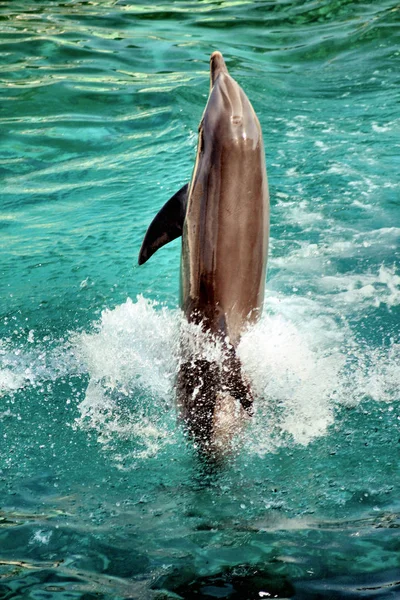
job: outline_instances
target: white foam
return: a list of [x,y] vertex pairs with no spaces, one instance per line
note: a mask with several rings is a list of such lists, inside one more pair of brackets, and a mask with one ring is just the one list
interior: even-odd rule
[[388,132],[393,130],[393,127],[396,122],[395,121],[390,123],[386,125],[378,125],[378,123],[374,122],[371,123],[371,127],[373,131],[377,133],[381,133]]
[[48,545],[52,536],[52,530],[44,531],[46,530],[37,530],[32,536],[29,542],[30,545],[39,544],[44,545]]
[[329,150],[329,146],[328,146],[323,142],[318,140],[314,142],[314,145],[318,148],[323,152],[325,152]]
[[18,373],[13,373],[9,368],[5,368],[0,370],[0,396],[9,392],[23,387],[25,382],[25,378],[22,374]]

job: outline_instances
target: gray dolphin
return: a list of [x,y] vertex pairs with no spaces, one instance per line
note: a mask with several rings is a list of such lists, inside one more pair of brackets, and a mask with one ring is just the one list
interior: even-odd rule
[[151,255],[168,242],[182,235],[181,278],[181,306],[188,321],[201,324],[202,329],[220,339],[223,346],[223,359],[216,362],[200,356],[191,356],[185,347],[182,351],[183,357],[177,381],[178,404],[189,432],[201,450],[207,453],[219,452],[226,447],[242,421],[252,413],[253,398],[249,383],[243,373],[236,351],[241,335],[248,325],[257,321],[263,306],[269,234],[269,196],[262,133],[258,119],[245,93],[230,75],[220,52],[213,52],[210,61],[210,95],[199,126],[197,154],[191,182],[180,189],[158,213],[148,228],[139,253],[139,264],[146,262]]

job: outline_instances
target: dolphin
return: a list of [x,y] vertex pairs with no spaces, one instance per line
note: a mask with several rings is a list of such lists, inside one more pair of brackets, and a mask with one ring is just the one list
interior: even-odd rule
[[191,436],[200,450],[206,453],[220,453],[226,448],[245,420],[252,414],[253,396],[249,381],[243,372],[236,350],[242,334],[248,326],[259,319],[263,306],[269,234],[269,197],[263,140],[259,121],[251,104],[243,90],[229,74],[221,52],[213,52],[210,61],[210,93],[199,127],[197,153],[191,181],[183,186],[162,208],[149,226],[140,250],[138,262],[143,265],[157,250],[170,241],[182,235],[181,270],[181,307],[188,322],[197,324],[206,334],[219,341],[223,349],[221,361],[212,360],[198,354],[192,355],[187,344],[182,343],[182,359],[177,380],[177,397],[181,415]]

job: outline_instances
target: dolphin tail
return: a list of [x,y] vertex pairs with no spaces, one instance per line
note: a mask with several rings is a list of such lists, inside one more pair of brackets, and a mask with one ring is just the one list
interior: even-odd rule
[[249,382],[246,376],[243,374],[241,361],[237,355],[235,349],[232,347],[227,350],[227,357],[226,364],[227,370],[225,384],[227,389],[232,396],[239,401],[244,410],[251,416],[253,415],[253,401],[254,399],[252,390]]
[[142,243],[138,259],[138,264],[142,265],[160,248],[166,244],[182,235],[183,223],[186,215],[187,195],[189,184],[185,184],[177,193],[172,196],[156,215],[148,228]]
[[[191,436],[198,442],[204,451],[212,451],[215,447],[216,440],[229,439],[241,428],[241,422],[245,416],[251,417],[253,413],[253,395],[250,385],[242,371],[241,363],[232,347],[228,352],[228,356],[223,365],[202,358],[184,362],[180,367],[176,381],[177,401],[181,415]],[[239,405],[243,408],[243,413],[238,412]]]
[[181,415],[186,424],[191,435],[203,446],[207,446],[213,438],[213,418],[220,381],[220,373],[218,365],[205,359],[196,359],[182,364],[178,372],[176,389],[177,393],[177,400]]

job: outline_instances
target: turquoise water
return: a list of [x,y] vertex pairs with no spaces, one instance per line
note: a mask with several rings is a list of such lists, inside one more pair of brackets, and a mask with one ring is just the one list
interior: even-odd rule
[[[400,596],[400,425],[399,118],[399,5],[393,0],[370,3],[344,0],[134,3],[110,0],[72,1],[0,1],[0,182],[0,598],[40,599],[199,598],[395,598]],[[239,352],[258,395],[256,413],[237,450],[219,472],[200,464],[176,421],[173,390],[178,361],[180,315],[178,310],[179,240],[162,249],[142,268],[135,265],[144,232],[158,208],[191,177],[199,122],[208,94],[208,59],[214,49],[223,51],[229,70],[251,99],[263,129],[271,197],[271,242],[264,314],[261,322],[244,336]]]

